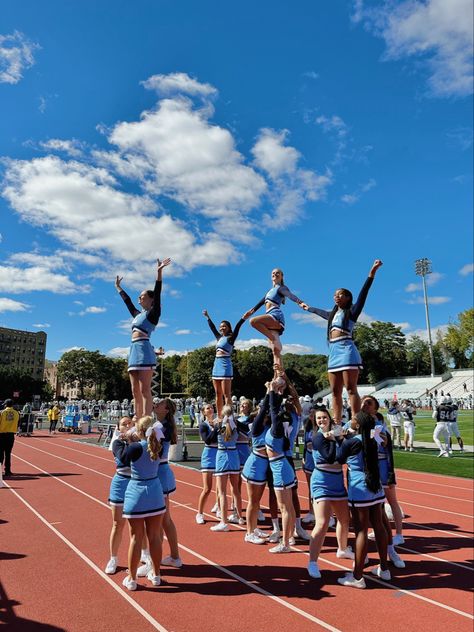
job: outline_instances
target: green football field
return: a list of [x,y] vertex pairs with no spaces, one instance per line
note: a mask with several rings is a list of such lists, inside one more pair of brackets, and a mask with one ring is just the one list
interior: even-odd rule
[[[431,416],[431,411],[419,410],[414,419],[416,424],[415,433],[415,443],[418,441],[429,442],[433,443],[433,433],[435,425],[435,421]],[[459,411],[458,418],[458,424],[463,441],[467,445],[474,445],[474,411],[470,410],[471,411]],[[385,411],[382,412],[385,417]]]

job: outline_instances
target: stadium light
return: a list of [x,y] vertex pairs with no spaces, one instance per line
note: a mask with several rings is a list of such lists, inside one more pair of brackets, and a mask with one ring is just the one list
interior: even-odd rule
[[432,274],[432,266],[431,261],[426,258],[415,260],[415,271],[416,275],[421,276],[424,294],[424,299],[428,338],[429,349],[431,368],[431,377],[435,377],[435,371],[433,349],[431,336],[431,332],[429,316],[428,301],[425,275]]

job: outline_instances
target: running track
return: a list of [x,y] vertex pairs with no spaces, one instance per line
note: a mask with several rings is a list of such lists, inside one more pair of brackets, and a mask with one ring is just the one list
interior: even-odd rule
[[[172,511],[179,535],[183,569],[162,568],[163,586],[154,588],[143,578],[138,591],[130,593],[121,587],[126,564],[127,534],[120,550],[121,571],[110,577],[102,572],[108,557],[108,542],[111,520],[106,500],[114,467],[110,452],[57,435],[53,437],[39,433],[33,437],[16,439],[12,467],[16,475],[0,493],[1,574],[0,579],[0,622],[15,632],[120,632],[124,630],[190,632],[194,630],[254,632],[273,629],[350,631],[375,630],[382,625],[390,631],[433,632],[444,630],[471,631],[473,626],[473,488],[471,480],[404,471],[398,471],[398,497],[407,517],[405,521],[405,545],[398,549],[408,565],[403,570],[392,569],[392,580],[386,583],[366,573],[368,588],[364,591],[339,586],[336,580],[352,563],[335,557],[335,531],[329,531],[320,559],[323,580],[311,580],[307,574],[307,545],[297,545],[290,555],[270,555],[267,547],[244,544],[242,527],[233,526],[230,533],[215,533],[208,531],[215,517],[208,513],[206,526],[197,526],[194,519],[201,480],[200,472],[176,465],[177,493],[172,496]],[[306,485],[300,485],[302,509],[307,510]],[[371,566],[377,559],[372,549]]]

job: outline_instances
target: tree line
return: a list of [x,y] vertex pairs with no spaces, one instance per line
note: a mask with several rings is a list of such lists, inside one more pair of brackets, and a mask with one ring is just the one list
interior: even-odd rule
[[[428,343],[416,335],[407,337],[399,327],[389,322],[376,321],[369,324],[358,323],[355,329],[354,337],[362,356],[364,366],[358,382],[374,384],[388,377],[426,375],[430,373],[430,357]],[[98,352],[81,349],[65,352],[58,364],[59,379],[66,383],[77,383],[84,396],[108,399],[131,398],[125,360],[108,358]],[[200,395],[207,399],[213,397],[211,374],[215,353],[214,347],[201,347],[184,355],[175,355],[163,358],[157,369],[157,380],[163,393],[188,393],[192,396]],[[452,365],[455,369],[474,367],[474,309],[460,313],[457,321],[449,325],[444,335],[438,335],[433,347],[436,374],[442,374]],[[242,395],[259,398],[264,394],[264,383],[273,375],[273,364],[272,355],[268,347],[262,345],[246,350],[235,350],[233,356],[234,373],[233,392],[237,397]],[[287,374],[299,393],[312,395],[328,386],[327,368],[327,356],[322,354],[309,354],[305,355],[285,354],[283,359]]]

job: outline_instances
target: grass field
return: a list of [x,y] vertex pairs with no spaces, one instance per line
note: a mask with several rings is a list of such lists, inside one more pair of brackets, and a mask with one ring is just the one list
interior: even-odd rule
[[[429,411],[420,410],[415,418],[416,427],[415,430],[415,441],[433,442],[433,433],[435,425],[435,420],[433,420]],[[467,445],[474,445],[474,411],[460,411],[458,417],[458,424],[463,441]],[[386,411],[382,411],[384,415]]]
[[438,458],[438,449],[420,448],[416,448],[416,452],[412,453],[409,452],[394,450],[394,460],[396,468],[454,476],[469,478],[474,478],[474,454],[466,452],[462,453],[456,447],[450,458]]

